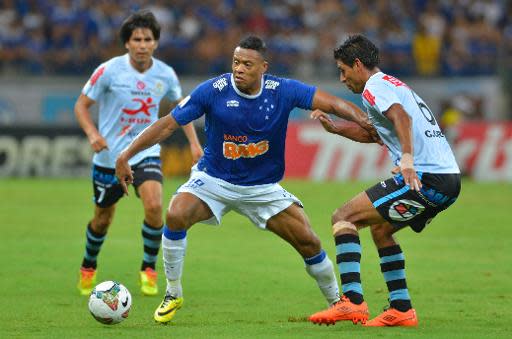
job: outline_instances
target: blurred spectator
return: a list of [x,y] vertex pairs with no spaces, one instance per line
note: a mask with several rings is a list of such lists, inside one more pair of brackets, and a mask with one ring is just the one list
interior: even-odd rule
[[175,0],[171,2],[162,0],[88,0],[2,0],[0,4],[0,69],[4,72],[36,74],[89,74],[93,65],[122,51],[117,41],[117,27],[130,11],[145,8],[152,10],[162,24],[165,38],[160,42],[159,57],[172,64],[180,74],[211,74],[230,70],[230,65],[225,63],[227,39],[238,41],[244,34],[253,33],[263,36],[271,45],[272,71],[283,75],[294,74],[324,76],[332,73],[332,49],[349,34],[363,33],[378,43],[382,53],[382,67],[384,71],[402,75],[488,75],[497,73],[496,60],[502,47],[509,42],[512,29],[508,2],[504,0],[282,0]]
[[418,30],[414,36],[413,45],[413,55],[415,63],[415,68],[418,75],[427,76],[437,75],[439,71],[440,67],[441,39],[439,37],[429,33],[426,29],[423,23],[420,23]]

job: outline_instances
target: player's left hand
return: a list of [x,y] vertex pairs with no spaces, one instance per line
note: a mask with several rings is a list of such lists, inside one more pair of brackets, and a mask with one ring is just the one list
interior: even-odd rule
[[128,185],[133,184],[133,173],[127,159],[123,156],[122,152],[116,160],[115,174],[119,181],[125,194],[128,195]]
[[380,145],[384,145],[383,144],[375,128],[368,118],[367,116],[365,119],[358,122],[359,125],[368,132],[371,138],[375,143],[379,143]]
[[192,144],[190,146],[192,156],[192,160],[193,164],[196,164],[203,155],[204,153],[203,149],[200,145],[196,145]]
[[410,187],[410,190],[420,191],[422,184],[415,170],[413,163],[413,158],[412,154],[408,153],[403,153],[400,162],[400,171],[402,174],[404,181],[404,183]]

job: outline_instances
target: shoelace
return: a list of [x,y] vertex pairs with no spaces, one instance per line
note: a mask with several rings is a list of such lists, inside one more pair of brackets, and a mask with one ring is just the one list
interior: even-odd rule
[[171,301],[176,299],[176,297],[172,295],[168,294],[166,294],[164,298],[164,300],[161,307],[166,307]]

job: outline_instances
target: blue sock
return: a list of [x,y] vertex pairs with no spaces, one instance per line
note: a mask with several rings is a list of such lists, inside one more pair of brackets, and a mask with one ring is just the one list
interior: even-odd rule
[[403,253],[399,245],[395,245],[379,249],[378,251],[380,258],[381,269],[388,288],[389,294],[390,306],[402,312],[404,312],[412,308],[411,302],[406,282],[405,271],[405,261]]
[[336,261],[340,274],[343,295],[350,299],[351,303],[360,304],[364,301],[360,275],[360,271],[361,249],[359,237],[358,235],[348,234],[343,234],[335,237],[336,251]]

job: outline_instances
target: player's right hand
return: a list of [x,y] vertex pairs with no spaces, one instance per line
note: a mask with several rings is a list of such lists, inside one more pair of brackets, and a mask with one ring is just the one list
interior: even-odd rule
[[91,146],[91,147],[95,153],[98,153],[104,149],[108,149],[108,146],[105,138],[99,134],[96,134],[89,138],[89,142]]
[[336,134],[337,128],[336,130],[336,125],[332,119],[330,118],[328,114],[318,109],[317,109],[312,112],[311,111],[310,118],[312,119],[319,120],[321,123],[323,127],[327,132]]
[[128,195],[128,185],[133,184],[133,173],[128,161],[124,156],[122,152],[118,157],[116,161],[115,174],[119,181],[125,194]]

